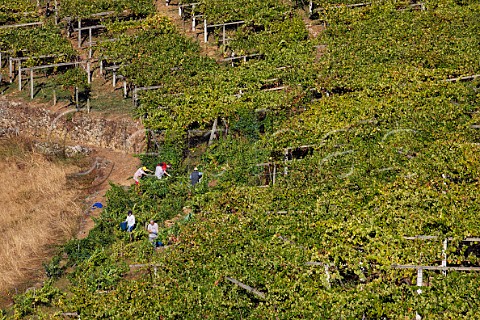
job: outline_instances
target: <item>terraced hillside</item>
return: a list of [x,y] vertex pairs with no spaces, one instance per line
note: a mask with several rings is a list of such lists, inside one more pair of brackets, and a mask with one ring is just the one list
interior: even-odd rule
[[[139,156],[150,170],[161,160],[173,164],[172,177],[160,180],[145,178],[138,189],[112,185],[107,206],[87,238],[68,242],[50,267],[58,270],[40,291],[17,296],[14,313],[19,317],[61,318],[65,312],[86,319],[195,319],[199,318],[334,319],[475,319],[479,311],[478,288],[480,284],[478,242],[479,135],[480,5],[477,1],[376,1],[360,6],[330,1],[309,4],[295,1],[205,0],[194,6],[183,3],[183,17],[190,26],[192,15],[205,22],[193,28],[210,32],[200,42],[184,35],[171,20],[153,13],[140,21],[111,21],[101,36],[116,40],[99,42],[102,59],[126,79],[136,104],[134,113],[146,125],[150,149]],[[152,218],[162,226],[158,237],[169,246],[153,250],[143,226]],[[119,230],[118,224],[126,218],[127,209],[134,212],[138,225],[131,235]],[[195,165],[205,174],[201,183],[191,188],[187,176]],[[325,26],[318,38],[310,37],[306,23]],[[223,58],[214,60],[203,53],[215,44]]]

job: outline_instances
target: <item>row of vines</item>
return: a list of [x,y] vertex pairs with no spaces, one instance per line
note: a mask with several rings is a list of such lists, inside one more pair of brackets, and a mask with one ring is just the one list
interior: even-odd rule
[[[147,128],[164,134],[158,155],[140,155],[146,166],[167,160],[174,165],[169,179],[143,181],[139,190],[111,185],[107,205],[87,239],[69,241],[47,267],[52,278],[67,277],[69,289],[55,291],[55,281],[44,286],[46,300],[37,301],[28,294],[18,296],[14,312],[19,317],[60,318],[63,312],[75,312],[83,319],[137,318],[156,319],[238,318],[263,319],[392,319],[421,317],[425,319],[476,318],[479,311],[478,290],[480,279],[476,272],[451,272],[425,271],[421,294],[416,285],[416,270],[392,270],[393,264],[440,265],[446,254],[448,265],[480,267],[478,247],[460,242],[466,237],[478,236],[479,141],[479,79],[468,82],[446,82],[449,78],[479,73],[480,5],[474,1],[424,1],[427,10],[402,10],[410,1],[375,1],[364,7],[335,6],[339,1],[318,2],[328,26],[318,38],[311,38],[298,3],[205,0],[196,8],[212,22],[246,21],[230,34],[227,52],[239,55],[257,53],[261,58],[231,65],[206,57],[198,43],[180,34],[172,21],[155,14],[148,23],[117,22],[107,25],[107,37],[118,39],[100,44],[102,56],[135,86],[156,86],[155,90],[141,92],[135,112]],[[189,145],[188,130],[209,130],[215,122],[222,123],[222,135],[209,145]],[[153,217],[161,226],[159,237],[169,248],[153,250],[143,226]],[[137,217],[137,226],[131,236],[117,229],[130,208]],[[189,186],[187,170],[197,164],[206,177],[194,188]],[[433,241],[408,240],[403,237],[420,235],[438,236]],[[258,290],[253,293],[234,284],[231,277]],[[273,180],[265,178],[265,169],[274,167]],[[451,238],[447,251],[442,252],[442,240]],[[69,256],[62,264],[59,258]]]

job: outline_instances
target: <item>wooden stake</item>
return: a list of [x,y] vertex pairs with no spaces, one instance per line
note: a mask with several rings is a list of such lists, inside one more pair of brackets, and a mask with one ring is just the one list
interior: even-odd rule
[[54,88],[53,90],[53,105],[55,106],[57,102],[56,90]]
[[256,289],[245,284],[233,278],[227,277],[226,278],[227,280],[233,283],[250,292],[262,298],[263,299],[265,299],[265,293],[261,292]]

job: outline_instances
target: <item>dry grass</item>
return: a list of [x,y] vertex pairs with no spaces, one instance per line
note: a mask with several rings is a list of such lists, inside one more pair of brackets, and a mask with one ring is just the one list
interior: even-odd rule
[[0,288],[0,295],[42,275],[44,271],[42,263],[48,261],[52,254],[53,245],[58,244],[73,236],[78,226],[78,218],[81,213],[81,209],[75,200],[79,192],[67,187],[66,174],[79,170],[75,166],[57,161],[50,161],[42,155],[30,152],[26,152],[22,143],[0,141],[0,173],[3,178],[0,182],[0,244]]

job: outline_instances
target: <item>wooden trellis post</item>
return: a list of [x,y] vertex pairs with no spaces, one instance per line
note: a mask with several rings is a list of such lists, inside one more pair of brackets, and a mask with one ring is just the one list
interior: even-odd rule
[[467,76],[455,78],[444,80],[447,82],[454,82],[461,81],[474,80],[479,77],[480,77],[480,74],[476,74],[476,75]]
[[252,293],[263,299],[265,299],[265,293],[262,292],[256,289],[241,282],[235,279],[230,277],[226,277],[227,280],[231,282]]
[[215,134],[218,121],[218,117],[216,118],[215,118],[212,128],[208,144],[210,146],[212,144]]

